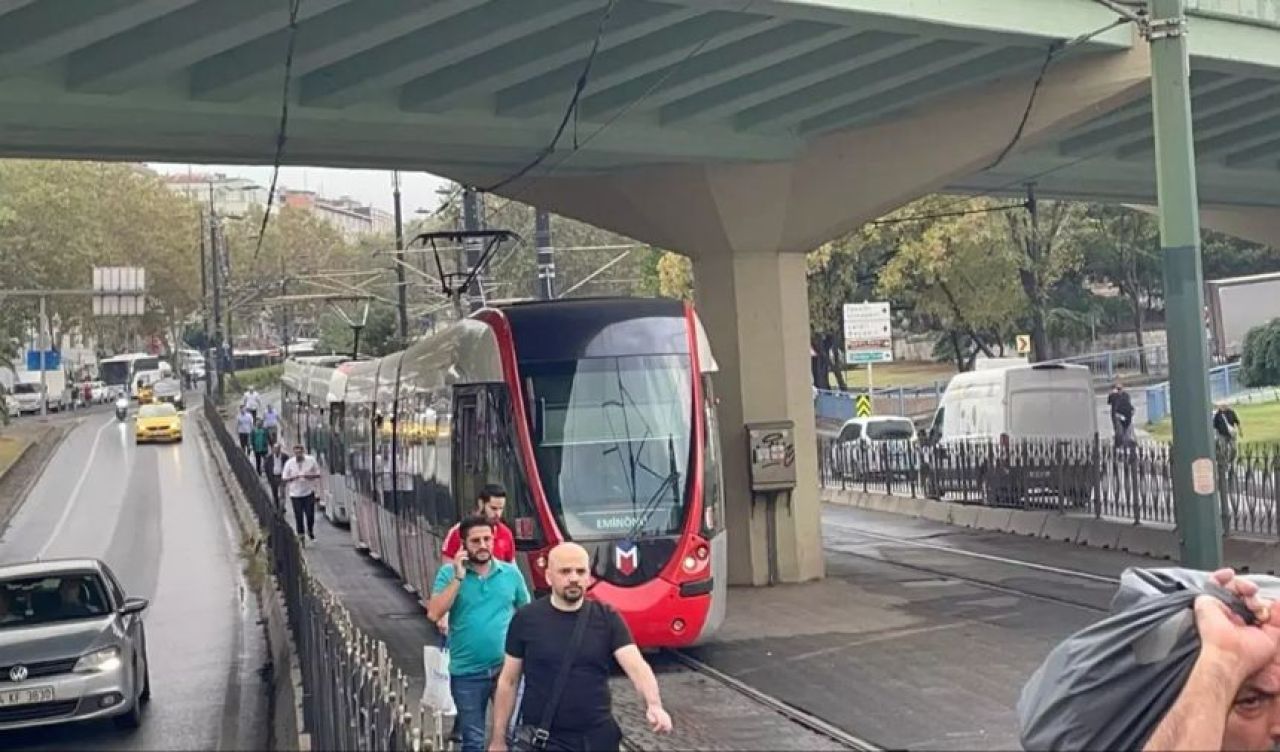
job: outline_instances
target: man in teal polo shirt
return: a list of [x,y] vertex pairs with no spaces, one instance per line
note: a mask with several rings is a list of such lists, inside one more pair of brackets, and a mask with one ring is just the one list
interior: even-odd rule
[[503,662],[507,628],[516,610],[531,600],[522,575],[517,567],[492,557],[494,534],[491,522],[483,516],[471,516],[459,523],[459,534],[464,546],[450,566],[442,567],[438,573],[427,609],[429,619],[435,622],[448,614],[449,624],[451,690],[458,713],[457,724],[462,733],[462,752],[482,752],[485,748],[486,713]]

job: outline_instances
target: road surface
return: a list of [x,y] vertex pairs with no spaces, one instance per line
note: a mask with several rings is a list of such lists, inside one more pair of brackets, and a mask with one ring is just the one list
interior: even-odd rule
[[145,616],[153,697],[136,732],[119,731],[108,721],[0,735],[0,749],[266,749],[266,691],[258,672],[267,658],[255,602],[239,576],[238,539],[223,495],[218,491],[194,417],[187,418],[185,442],[178,445],[134,446],[132,422],[121,425],[109,410],[83,413],[0,538],[0,561],[8,563],[40,558],[97,557],[111,565],[129,595],[151,599]]

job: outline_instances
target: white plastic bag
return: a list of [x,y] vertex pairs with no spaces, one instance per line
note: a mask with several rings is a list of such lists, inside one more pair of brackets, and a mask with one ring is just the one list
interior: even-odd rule
[[456,707],[452,698],[449,667],[449,650],[445,647],[426,645],[424,650],[425,684],[421,704],[445,715],[456,715]]

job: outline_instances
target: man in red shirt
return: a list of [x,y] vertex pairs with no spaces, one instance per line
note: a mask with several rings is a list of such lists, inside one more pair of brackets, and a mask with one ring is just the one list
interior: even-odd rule
[[[514,562],[516,549],[512,532],[502,521],[506,500],[506,491],[501,485],[492,483],[484,486],[479,495],[476,514],[486,517],[493,526],[493,536],[492,555],[496,559],[510,563]],[[442,552],[444,560],[448,563],[452,563],[461,549],[461,541],[459,533],[459,527],[456,523],[447,533]]]

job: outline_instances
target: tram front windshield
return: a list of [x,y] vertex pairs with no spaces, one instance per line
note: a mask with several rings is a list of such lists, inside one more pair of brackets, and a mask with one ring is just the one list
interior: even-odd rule
[[590,358],[567,362],[522,365],[531,404],[535,455],[546,497],[562,529],[571,540],[630,539],[678,534],[683,524],[691,423],[691,380],[688,356],[675,355]]

